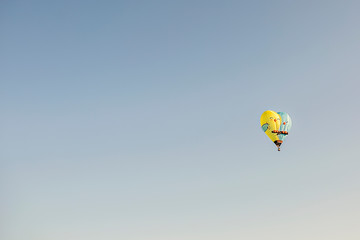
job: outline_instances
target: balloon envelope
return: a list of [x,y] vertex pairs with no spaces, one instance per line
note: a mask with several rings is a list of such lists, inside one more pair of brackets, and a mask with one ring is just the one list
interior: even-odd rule
[[267,110],[261,115],[260,122],[262,128],[266,135],[274,142],[279,140],[278,134],[276,133],[271,132],[280,128],[281,117],[275,112],[270,110]]
[[[284,131],[289,132],[291,129],[292,125],[292,121],[288,113],[284,112],[278,112],[278,116],[279,114],[281,118],[281,122],[280,126],[279,131]],[[287,134],[283,134],[281,133],[278,135],[279,139],[283,141],[286,138]]]

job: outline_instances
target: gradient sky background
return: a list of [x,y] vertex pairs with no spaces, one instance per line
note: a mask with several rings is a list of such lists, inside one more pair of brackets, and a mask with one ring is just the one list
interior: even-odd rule
[[[0,8],[0,144],[1,148],[0,173],[0,237],[5,240],[120,240],[240,240],[359,240],[360,234],[359,118],[360,1],[167,1],[163,0],[143,1],[18,1],[1,1]],[[269,109],[288,112],[293,118],[293,128],[280,153],[261,130],[259,120],[261,113]]]

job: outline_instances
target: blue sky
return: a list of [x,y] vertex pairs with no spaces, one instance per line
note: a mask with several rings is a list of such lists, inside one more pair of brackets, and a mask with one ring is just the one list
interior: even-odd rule
[[[71,239],[182,240],[216,239],[279,240],[358,239],[360,232],[357,223],[360,216],[359,138],[356,121],[359,117],[359,57],[360,53],[359,2],[355,1],[83,1],[32,1],[3,1],[0,10],[0,146],[1,236],[7,240]],[[269,109],[288,112],[294,121],[292,131],[279,152],[262,131],[259,122],[262,112]]]

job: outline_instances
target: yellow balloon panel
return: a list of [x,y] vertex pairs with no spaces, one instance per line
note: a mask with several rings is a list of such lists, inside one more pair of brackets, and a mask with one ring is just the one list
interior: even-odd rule
[[273,142],[280,139],[279,138],[277,134],[278,133],[274,133],[271,131],[278,130],[279,130],[281,122],[281,118],[280,115],[273,111],[269,110],[267,110],[261,115],[260,122],[261,126],[263,130],[266,134]]

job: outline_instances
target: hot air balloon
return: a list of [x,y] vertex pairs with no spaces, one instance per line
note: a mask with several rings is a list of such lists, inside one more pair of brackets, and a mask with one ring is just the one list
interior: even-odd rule
[[284,140],[288,134],[292,126],[292,122],[290,117],[288,113],[284,112],[276,112],[280,115],[281,119],[281,122],[279,131],[280,131],[278,135],[279,139],[279,140],[284,141]]
[[292,124],[290,116],[286,113],[284,112],[280,112],[276,113],[276,112],[271,110],[267,110],[261,115],[260,122],[261,126],[263,130],[270,139],[278,148],[278,151],[280,151],[280,147],[286,137],[287,136]]

